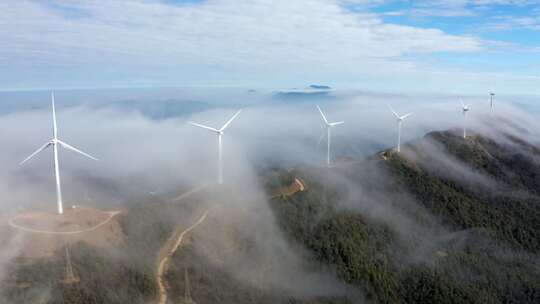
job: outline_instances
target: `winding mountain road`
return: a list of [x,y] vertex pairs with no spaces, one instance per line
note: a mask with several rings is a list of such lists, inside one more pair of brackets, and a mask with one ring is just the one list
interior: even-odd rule
[[167,292],[165,283],[164,279],[164,275],[167,269],[168,263],[173,255],[179,248],[183,240],[185,235],[194,229],[199,225],[204,222],[210,210],[206,210],[198,220],[193,224],[189,227],[178,234],[177,232],[173,233],[173,234],[164,245],[160,251],[159,261],[158,266],[156,277],[158,285],[159,291],[159,297],[158,304],[167,304]]
[[[189,227],[183,230],[176,229],[161,248],[159,254],[157,262],[156,280],[159,291],[159,295],[157,303],[162,304],[167,304],[167,294],[166,283],[163,275],[166,273],[168,264],[171,258],[181,245],[185,235],[194,229],[199,225],[204,222],[210,210],[208,208],[197,221]],[[184,193],[171,200],[171,203],[177,203],[204,189],[209,185],[204,184]]]

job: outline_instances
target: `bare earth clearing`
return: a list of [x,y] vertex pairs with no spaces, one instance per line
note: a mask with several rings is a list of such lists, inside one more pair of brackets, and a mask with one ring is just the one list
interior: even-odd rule
[[123,243],[124,239],[124,235],[116,217],[122,212],[120,211],[113,211],[105,212],[97,209],[86,207],[79,207],[72,209],[68,209],[63,215],[41,212],[29,212],[21,213],[12,218],[7,220],[7,226],[11,233],[20,235],[22,247],[20,251],[21,257],[30,258],[50,257],[67,242],[73,242],[84,241],[91,245],[100,247],[117,246]]
[[295,178],[292,184],[288,186],[279,188],[274,191],[272,195],[272,197],[286,196],[291,196],[297,193],[298,192],[306,191],[307,187],[305,183],[302,179],[297,177],[298,178]]

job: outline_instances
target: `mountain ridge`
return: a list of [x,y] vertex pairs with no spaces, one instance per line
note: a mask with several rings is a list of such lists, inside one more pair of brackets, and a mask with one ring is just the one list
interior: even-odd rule
[[[210,303],[219,298],[222,303],[381,303],[538,303],[540,299],[540,241],[537,236],[540,229],[540,150],[525,139],[513,135],[497,133],[488,135],[476,133],[464,140],[459,130],[429,132],[423,137],[404,144],[400,153],[391,148],[361,160],[339,162],[331,168],[305,165],[287,169],[279,167],[260,169],[257,177],[265,192],[277,231],[283,235],[289,250],[296,251],[306,270],[305,281],[321,273],[332,279],[327,294],[301,291],[305,284],[293,283],[284,290],[265,276],[281,271],[274,263],[284,263],[287,257],[281,242],[277,252],[262,252],[255,244],[261,241],[269,247],[275,236],[260,239],[262,222],[244,232],[247,225],[236,217],[215,214],[198,235],[192,236],[185,246],[171,257],[170,271],[165,274],[172,296],[178,298],[184,294],[184,273],[189,273],[192,298],[198,303]],[[83,243],[72,245],[75,272],[86,279],[75,285],[52,284],[58,288],[46,303],[61,303],[65,298],[76,304],[93,303],[93,298],[105,303],[146,303],[157,295],[152,270],[156,251],[179,220],[189,222],[189,215],[208,199],[201,196],[186,204],[171,205],[154,197],[148,197],[129,207],[119,220],[126,237],[126,252],[97,250]],[[11,278],[20,278],[3,287],[1,294],[14,302],[22,300],[31,303],[33,288],[44,288],[56,277],[62,277],[62,252],[52,260],[36,260],[11,267]],[[246,200],[241,190],[214,188],[210,197],[222,201],[223,210],[235,209],[233,202]],[[305,186],[303,190],[275,196],[276,190],[287,189],[298,179]],[[247,265],[249,275],[236,273],[229,265]],[[212,255],[204,255],[208,248],[213,248]],[[124,276],[120,281],[115,272],[121,272]],[[109,286],[100,286],[98,282],[108,282]],[[255,208],[257,215],[261,212],[260,206]],[[99,293],[92,294],[99,285]]]

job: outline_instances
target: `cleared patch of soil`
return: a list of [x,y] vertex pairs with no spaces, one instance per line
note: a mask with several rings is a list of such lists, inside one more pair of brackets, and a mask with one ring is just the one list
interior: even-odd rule
[[76,207],[78,208],[69,209],[62,215],[43,212],[27,212],[21,213],[8,220],[6,225],[1,225],[3,229],[8,229],[10,234],[14,234],[19,236],[20,242],[19,257],[26,258],[33,258],[50,257],[67,243],[72,243],[83,241],[93,246],[100,247],[121,246],[124,242],[125,236],[118,221],[121,211],[105,212],[94,208],[86,207]]
[[16,215],[12,220],[13,224],[26,228],[39,231],[62,232],[69,232],[87,230],[92,228],[107,220],[110,216],[110,214],[97,209],[86,207],[68,208],[63,215],[43,212],[27,212]]
[[293,182],[288,186],[279,188],[274,191],[273,192],[272,197],[288,196],[292,196],[298,192],[306,191],[307,190],[307,186],[305,182],[301,179],[299,178],[295,178]]

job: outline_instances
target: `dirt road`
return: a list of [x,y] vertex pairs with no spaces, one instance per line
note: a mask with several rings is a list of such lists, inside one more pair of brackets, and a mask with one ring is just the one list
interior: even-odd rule
[[209,210],[206,210],[198,220],[192,225],[186,229],[180,232],[176,231],[161,248],[158,260],[159,261],[157,270],[156,279],[158,284],[159,292],[159,297],[158,304],[167,304],[167,291],[164,279],[164,275],[167,269],[168,263],[170,259],[180,246],[184,238],[184,236],[194,229],[199,225],[204,222],[208,214]]

